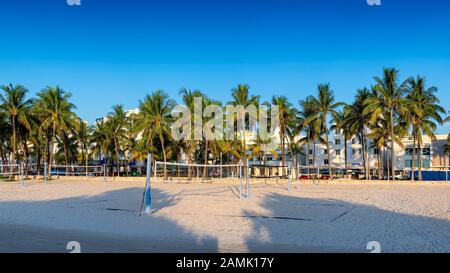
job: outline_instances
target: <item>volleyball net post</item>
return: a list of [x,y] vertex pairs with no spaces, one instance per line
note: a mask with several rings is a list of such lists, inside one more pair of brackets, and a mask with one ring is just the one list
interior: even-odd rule
[[24,185],[24,163],[23,161],[21,162],[20,173],[21,177],[20,178],[20,183],[23,187]]
[[250,160],[246,159],[246,198],[250,198],[250,174],[249,161]]
[[239,179],[240,185],[239,194],[239,198],[242,199],[242,190],[243,186],[242,175],[242,160],[240,160],[239,163]]
[[48,181],[48,164],[46,161],[44,164],[44,181],[47,185]]

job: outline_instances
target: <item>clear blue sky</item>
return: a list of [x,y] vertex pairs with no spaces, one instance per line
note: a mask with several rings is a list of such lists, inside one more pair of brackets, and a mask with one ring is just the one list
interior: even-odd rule
[[[178,100],[178,90],[183,87],[200,90],[222,101],[230,101],[230,89],[240,83],[248,83],[253,93],[268,99],[274,94],[284,94],[295,103],[306,96],[315,93],[317,83],[330,82],[339,100],[351,102],[356,88],[371,85],[373,76],[380,75],[383,67],[397,67],[403,79],[411,75],[426,75],[429,85],[437,85],[442,104],[450,110],[450,2],[443,0],[383,0],[380,7],[367,6],[366,0],[203,0],[83,0],[80,7],[67,6],[66,0],[1,0],[0,5],[0,84],[19,83],[24,85],[34,94],[45,86],[58,84],[66,90],[72,92],[79,116],[91,122],[97,117],[106,115],[114,104],[123,104],[128,108],[135,108],[144,95],[161,88]],[[450,132],[450,125],[439,129],[440,134]]]

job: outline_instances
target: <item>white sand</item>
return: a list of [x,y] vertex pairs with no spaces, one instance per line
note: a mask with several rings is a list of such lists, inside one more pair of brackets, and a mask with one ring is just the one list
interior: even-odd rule
[[153,183],[153,216],[138,217],[144,183],[141,181],[54,181],[47,185],[40,182],[29,182],[24,186],[14,183],[0,182],[0,252],[67,252],[64,245],[69,241],[79,241],[84,252],[242,252],[368,252],[366,246],[369,241],[379,241],[383,252],[450,252],[450,185],[321,185],[308,184],[288,191],[285,185],[273,185],[259,184],[251,187],[251,199],[239,200],[237,186],[222,184],[175,184]]

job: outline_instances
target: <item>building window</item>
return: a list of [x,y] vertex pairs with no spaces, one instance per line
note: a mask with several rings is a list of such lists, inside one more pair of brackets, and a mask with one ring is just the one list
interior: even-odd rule
[[335,145],[341,145],[341,141],[338,139],[335,140]]
[[313,155],[313,150],[311,148],[309,151],[310,156],[311,155]]
[[335,135],[339,135],[340,133],[340,129],[336,129],[335,131]]
[[329,163],[328,159],[325,159],[324,161],[324,165],[328,165]]
[[412,168],[412,160],[406,160],[405,163],[405,167],[410,168]]
[[328,154],[328,149],[324,149],[324,154]]
[[360,142],[358,138],[353,138],[352,140],[352,144],[360,144]]
[[379,152],[378,148],[374,148],[373,150],[373,154],[376,155],[380,154],[379,153]]
[[[425,168],[430,168],[431,166],[431,161],[429,160],[422,160],[422,167]],[[412,160],[406,160],[405,163],[405,167],[410,168],[412,168]],[[417,168],[418,168],[419,165],[418,160],[414,160],[414,167]]]
[[313,160],[311,158],[309,161],[309,165],[312,165],[313,164]]
[[406,148],[405,152],[407,154],[405,155],[411,156],[413,152],[413,148]]
[[336,155],[336,156],[340,156],[341,155],[341,151],[342,150],[338,149],[335,151]]
[[429,148],[423,148],[422,153],[422,155],[428,156],[431,155],[431,149]]

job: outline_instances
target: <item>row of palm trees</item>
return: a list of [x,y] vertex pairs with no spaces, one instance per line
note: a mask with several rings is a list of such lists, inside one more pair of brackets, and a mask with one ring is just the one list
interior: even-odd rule
[[[235,140],[208,140],[201,131],[199,138],[193,136],[188,140],[174,140],[171,134],[171,127],[175,120],[170,114],[177,103],[164,92],[158,89],[139,102],[139,112],[129,114],[122,105],[115,105],[107,117],[90,126],[75,114],[76,106],[70,102],[71,94],[58,87],[46,87],[33,98],[27,98],[28,89],[20,85],[1,86],[3,91],[0,97],[0,156],[3,164],[12,164],[23,160],[27,166],[31,162],[37,163],[38,171],[45,161],[51,168],[52,164],[92,164],[96,158],[105,158],[110,166],[116,166],[118,171],[111,173],[119,175],[118,166],[124,166],[129,173],[129,161],[144,161],[148,153],[152,154],[152,158],[166,162],[181,160],[181,154],[186,153],[188,163],[215,164],[219,162],[236,162],[248,158],[258,158],[262,164],[266,164],[267,146],[270,142],[257,128],[240,128],[241,132],[235,131]],[[397,69],[385,68],[381,77],[374,77],[374,84],[369,88],[358,89],[353,102],[349,104],[337,101],[329,84],[319,84],[316,96],[311,95],[300,101],[297,108],[284,96],[273,96],[269,102],[263,102],[259,96],[250,94],[249,85],[239,85],[231,90],[232,100],[226,104],[248,106],[276,105],[279,109],[279,128],[277,136],[272,134],[269,138],[278,138],[279,146],[268,151],[278,157],[277,149],[281,150],[281,164],[285,167],[288,155],[296,166],[299,154],[305,155],[309,167],[316,167],[317,146],[326,146],[329,175],[333,174],[330,144],[330,131],[339,130],[345,138],[345,167],[348,168],[347,141],[353,138],[359,139],[362,145],[363,163],[367,180],[370,174],[369,149],[374,148],[378,150],[378,176],[389,179],[395,175],[395,145],[403,146],[402,137],[412,136],[414,144],[412,165],[417,155],[419,179],[423,179],[421,175],[422,162],[421,151],[423,143],[422,136],[426,135],[434,140],[437,126],[448,121],[445,109],[439,105],[436,86],[427,88],[423,77],[409,78],[400,83]],[[197,122],[207,123],[212,117],[196,116],[196,98],[201,97],[203,109],[210,105],[223,105],[198,90],[182,89],[179,93],[183,103],[192,113],[192,127]],[[253,139],[247,139],[247,129],[255,132]],[[445,151],[450,155],[450,136]],[[234,124],[237,129],[237,113]],[[190,167],[187,176],[192,176]],[[206,167],[202,174],[206,177]],[[312,151],[313,161],[309,159]]]

